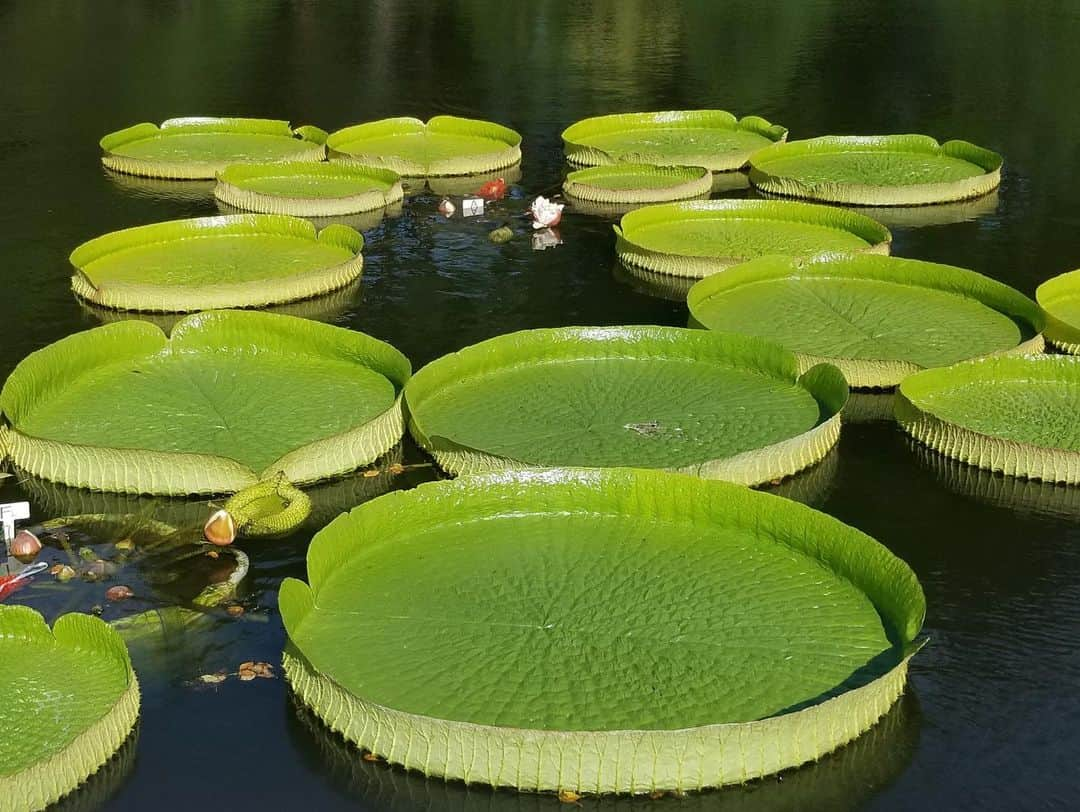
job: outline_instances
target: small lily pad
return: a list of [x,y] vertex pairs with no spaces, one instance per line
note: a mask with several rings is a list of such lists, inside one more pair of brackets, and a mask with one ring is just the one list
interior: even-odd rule
[[244,164],[232,165],[219,174],[214,194],[221,201],[236,208],[254,212],[311,217],[336,216],[379,210],[400,202],[404,196],[400,176],[390,170],[338,162],[332,163],[294,163]]

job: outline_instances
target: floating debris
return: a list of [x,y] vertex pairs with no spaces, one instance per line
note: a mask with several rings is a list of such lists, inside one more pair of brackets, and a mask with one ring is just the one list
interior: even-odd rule
[[115,602],[126,600],[132,598],[134,594],[133,590],[129,587],[125,585],[117,585],[109,588],[106,592],[106,599],[110,601]]

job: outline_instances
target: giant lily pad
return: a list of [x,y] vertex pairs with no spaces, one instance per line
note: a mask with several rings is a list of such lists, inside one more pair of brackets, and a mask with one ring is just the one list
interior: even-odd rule
[[723,110],[687,110],[679,111],[616,114],[589,118],[576,122],[562,132],[567,159],[574,164],[592,166],[623,162],[668,165],[702,166],[713,171],[736,170],[743,166],[751,154],[787,137],[787,129],[757,116],[747,116],[740,119]]
[[344,163],[298,163],[239,164],[228,167],[219,176],[214,195],[224,203],[247,211],[308,217],[335,216],[378,210],[402,201],[404,195],[399,175],[389,170]]
[[612,164],[581,169],[568,174],[563,186],[564,191],[568,196],[589,202],[605,204],[635,204],[688,199],[709,195],[712,187],[712,172],[700,167],[668,166],[661,167],[644,164]]
[[895,407],[898,421],[915,439],[948,456],[975,466],[1007,474],[1052,482],[1080,484],[1080,423],[1077,419],[1077,404],[1080,400],[1080,359],[1066,356],[992,357],[921,372],[906,378],[900,385]]
[[139,708],[139,687],[125,646],[118,634],[98,618],[73,613],[59,617],[51,631],[41,614],[22,606],[0,606],[0,684],[5,686],[4,702],[0,704],[0,794],[4,811],[32,812],[46,807],[73,790],[97,770],[120,748],[135,724]]
[[387,119],[351,126],[332,133],[326,141],[332,159],[354,161],[364,165],[388,168],[404,176],[423,177],[484,173],[515,165],[521,160],[521,136],[513,130],[493,122],[449,116],[437,116],[426,122],[409,117]]
[[944,366],[977,356],[1001,353],[1021,354],[1042,351],[1043,315],[1035,302],[1003,284],[969,270],[921,261],[863,254],[825,256],[803,260],[780,257],[763,257],[699,281],[687,297],[693,319],[710,329],[754,335],[777,342],[798,354],[803,370],[823,361],[837,365],[853,387],[893,387],[909,374],[928,367]]
[[800,256],[829,252],[857,252],[888,253],[892,236],[885,227],[867,217],[850,211],[829,207],[783,201],[746,200],[709,200],[655,205],[636,210],[623,216],[620,227],[616,226],[618,257],[630,268],[684,277],[701,278],[758,256],[773,254]]
[[898,697],[924,613],[924,597],[912,570],[872,538],[823,514],[791,501],[727,484],[650,471],[561,469],[497,474],[432,484],[384,496],[338,518],[314,539],[308,553],[309,585],[291,578],[282,583],[279,604],[290,641],[285,657],[286,673],[297,694],[334,730],[385,759],[433,775],[529,790],[626,793],[697,789],[748,780],[819,758],[868,729]]
[[65,338],[23,359],[0,392],[0,412],[10,425],[9,450],[15,464],[37,476],[79,487],[137,493],[180,494],[234,492],[281,472],[295,484],[325,479],[369,463],[400,440],[403,428],[400,393],[411,370],[407,359],[390,346],[361,333],[292,317],[253,312],[213,311],[182,319],[168,339],[157,327],[137,320],[112,324]]
[[771,193],[834,203],[880,206],[912,206],[960,200],[985,194],[999,186],[1002,160],[998,154],[965,141],[954,140],[940,144],[932,137],[920,135],[888,135],[884,136],[827,136],[771,146],[754,154],[750,161],[750,180],[757,187]]
[[112,232],[79,245],[69,259],[77,270],[72,279],[73,292],[91,303],[116,309],[167,312],[183,312],[216,308],[261,306],[315,297],[349,285],[361,276],[363,237],[353,229],[339,225],[326,226],[320,233],[308,221],[281,215],[262,214],[209,217],[164,222]]
[[666,327],[636,327],[534,329],[497,337],[440,358],[419,371],[406,388],[411,433],[445,470],[457,474],[522,467],[571,466],[624,466],[670,469],[755,485],[790,475],[820,460],[839,436],[839,414],[849,390],[837,369],[824,364],[798,376],[795,356],[779,347],[753,338]]
[[322,161],[325,157],[326,133],[316,127],[306,126],[292,129],[286,121],[242,118],[187,117],[170,119],[158,126],[150,123],[138,124],[104,136],[99,143],[103,151],[102,162],[106,167],[124,173],[151,177],[179,179],[212,179],[229,165],[244,162],[289,161]]
[[1047,314],[1046,337],[1056,347],[1072,355],[1080,355],[1080,269],[1057,276],[1041,284],[1036,292],[1037,300]]

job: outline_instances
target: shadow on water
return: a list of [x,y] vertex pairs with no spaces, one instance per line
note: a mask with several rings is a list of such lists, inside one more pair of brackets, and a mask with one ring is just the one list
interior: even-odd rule
[[[743,785],[677,797],[670,795],[660,799],[615,797],[583,798],[575,806],[596,812],[621,812],[625,810],[745,810],[749,812],[785,812],[799,810],[854,810],[888,786],[905,770],[919,744],[922,715],[917,698],[910,692],[902,696],[875,726],[853,742],[815,763]],[[385,812],[533,812],[573,808],[549,794],[522,793],[444,781],[389,765],[364,761],[360,750],[329,729],[290,692],[285,709],[288,734],[308,769],[330,781],[340,796],[366,810]]]

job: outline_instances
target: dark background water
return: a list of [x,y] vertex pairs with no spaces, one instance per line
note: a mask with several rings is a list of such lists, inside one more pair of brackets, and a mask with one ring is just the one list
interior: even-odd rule
[[[1080,104],[1080,3],[928,1],[658,2],[654,0],[318,3],[296,2],[14,2],[0,3],[0,180],[0,379],[28,352],[97,322],[69,293],[67,255],[77,243],[112,229],[217,211],[205,184],[186,187],[118,181],[99,168],[97,141],[103,133],[137,122],[198,113],[279,117],[329,128],[384,116],[451,113],[503,121],[524,134],[523,177],[503,212],[523,209],[526,196],[556,188],[564,171],[559,132],[578,117],[615,111],[704,107],[759,114],[789,127],[794,138],[830,133],[922,132],[971,140],[1004,153],[1007,164],[996,210],[951,224],[894,227],[896,254],[973,267],[1031,294],[1042,279],[1080,265]],[[1068,808],[1080,789],[1080,523],[1080,490],[1013,481],[950,464],[913,446],[888,421],[845,425],[839,447],[819,468],[781,487],[877,537],[913,566],[927,591],[929,645],[913,662],[910,691],[878,727],[842,752],[784,777],[682,800],[585,802],[586,808],[746,809]],[[305,534],[290,539],[244,545],[254,561],[244,619],[218,620],[203,636],[136,656],[145,695],[138,740],[66,806],[111,809],[250,808],[532,810],[558,807],[556,800],[441,784],[365,762],[294,707],[282,680],[230,681],[213,690],[192,690],[192,677],[250,659],[278,662],[284,635],[273,607],[281,576],[302,575]],[[524,235],[500,248],[485,241],[492,222],[443,221],[433,213],[437,197],[412,198],[402,215],[368,229],[363,289],[330,317],[393,343],[419,365],[468,343],[514,329],[565,324],[686,323],[685,306],[639,293],[616,278],[610,221],[571,213],[563,220],[563,246],[535,253]],[[62,495],[48,498],[8,480],[0,499],[34,495],[39,514],[87,507]],[[53,598],[28,591],[25,600],[54,615]],[[386,485],[408,486],[430,475],[420,468]]]

